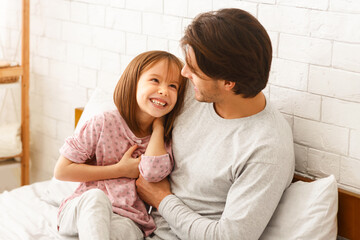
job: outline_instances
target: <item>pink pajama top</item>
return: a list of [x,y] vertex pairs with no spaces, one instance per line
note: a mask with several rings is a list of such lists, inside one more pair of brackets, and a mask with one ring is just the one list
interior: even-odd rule
[[[84,124],[79,133],[66,139],[64,144],[60,149],[60,154],[66,158],[76,163],[85,163],[100,166],[112,165],[120,161],[126,151],[135,144],[139,145],[132,155],[133,158],[141,157],[139,168],[141,175],[147,180],[151,182],[156,182],[161,180],[167,176],[171,171],[173,167],[173,162],[170,146],[166,146],[167,154],[160,156],[144,156],[145,151],[150,139],[150,136],[139,138],[135,136],[117,110],[112,110],[93,117]],[[140,227],[146,236],[150,235],[156,228],[154,221],[147,211],[144,203],[137,194],[135,184],[135,179],[123,178],[86,182],[82,182],[72,195],[61,203],[59,210],[59,214],[67,201],[79,196],[86,191],[95,188],[101,189],[109,198],[112,204],[113,212],[131,219]]]

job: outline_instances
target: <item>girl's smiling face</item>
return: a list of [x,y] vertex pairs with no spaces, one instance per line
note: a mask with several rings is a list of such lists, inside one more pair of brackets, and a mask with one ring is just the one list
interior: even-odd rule
[[137,86],[136,98],[138,106],[138,117],[145,119],[152,118],[158,118],[163,116],[170,112],[174,107],[177,101],[177,96],[179,85],[179,76],[180,72],[177,67],[172,64],[170,66],[168,61],[164,59],[151,65],[146,69],[142,73],[138,81]]

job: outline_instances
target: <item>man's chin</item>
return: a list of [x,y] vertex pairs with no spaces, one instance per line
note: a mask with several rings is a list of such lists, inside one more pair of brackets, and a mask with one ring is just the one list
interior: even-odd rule
[[202,96],[199,96],[197,92],[195,94],[195,99],[200,102],[204,102],[204,100]]
[[195,99],[199,102],[209,103],[212,102],[206,99],[202,96],[195,96]]

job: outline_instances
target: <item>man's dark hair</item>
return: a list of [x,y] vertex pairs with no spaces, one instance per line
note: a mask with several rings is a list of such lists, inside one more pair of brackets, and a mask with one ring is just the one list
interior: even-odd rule
[[[192,47],[194,51],[197,64],[201,71],[209,77],[218,80],[227,80],[237,83],[233,89],[236,94],[240,94],[246,98],[253,97],[266,87],[270,70],[272,58],[272,48],[270,39],[265,29],[256,18],[247,12],[240,9],[223,9],[204,13],[197,16],[190,25],[186,28],[184,37],[181,40],[181,46],[186,53],[187,45]],[[196,73],[193,67],[186,58],[187,65]]]

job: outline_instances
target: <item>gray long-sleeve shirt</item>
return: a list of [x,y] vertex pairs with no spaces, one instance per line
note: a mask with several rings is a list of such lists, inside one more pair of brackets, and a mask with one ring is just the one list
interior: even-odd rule
[[294,170],[294,161],[293,140],[291,130],[288,124],[281,114],[268,102],[264,110],[252,116],[238,119],[224,119],[218,116],[214,110],[212,103],[199,103],[193,97],[193,90],[190,85],[182,114],[177,118],[173,132],[173,150],[175,162],[175,167],[170,176],[171,189],[174,195],[167,196],[161,203],[158,210],[153,213],[157,228],[155,235],[150,239],[237,239],[258,239],[269,221],[286,187],[290,184]]

